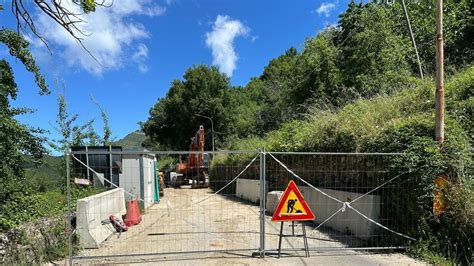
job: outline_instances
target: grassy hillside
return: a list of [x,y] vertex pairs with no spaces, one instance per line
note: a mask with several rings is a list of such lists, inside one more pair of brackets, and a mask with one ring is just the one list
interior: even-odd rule
[[[434,81],[430,79],[423,81],[413,78],[409,86],[393,96],[380,96],[370,99],[362,99],[335,111],[331,110],[316,110],[308,115],[305,120],[294,120],[284,124],[280,129],[267,133],[264,138],[253,138],[235,141],[231,147],[235,149],[253,149],[264,146],[267,150],[285,151],[378,152],[400,152],[409,148],[411,140],[417,137],[434,138]],[[469,67],[464,71],[448,79],[446,86],[446,103],[447,117],[446,137],[448,142],[453,138],[459,138],[464,148],[468,149],[469,145],[473,145],[474,76],[474,67]],[[409,139],[394,139],[397,132],[415,128],[410,134],[406,134]]]

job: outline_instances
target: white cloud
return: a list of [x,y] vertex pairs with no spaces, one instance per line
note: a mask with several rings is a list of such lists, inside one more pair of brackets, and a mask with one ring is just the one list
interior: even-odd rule
[[104,8],[99,9],[105,10],[109,10],[114,13],[124,15],[129,15],[133,14],[150,16],[151,17],[163,15],[166,11],[166,7],[150,4],[154,1],[148,0],[122,0],[118,1],[114,1],[112,7],[103,9]]
[[319,8],[316,9],[316,13],[318,13],[318,15],[322,15],[323,14],[327,17],[329,17],[331,11],[336,7],[334,3],[323,2],[319,7]]
[[166,7],[158,6],[153,6],[155,7],[147,8],[145,14],[151,17],[164,15],[166,11]]
[[231,76],[236,67],[236,64],[238,57],[234,49],[234,39],[241,36],[246,36],[251,30],[238,20],[234,20],[227,16],[218,15],[213,25],[212,31],[206,33],[206,45],[212,50],[213,60],[213,64],[218,66],[220,70],[230,76]]
[[132,57],[133,61],[137,63],[139,71],[143,73],[145,73],[148,71],[148,67],[145,63],[145,62],[148,58],[148,48],[145,44],[141,43],[138,46],[138,48]]
[[[37,24],[38,28],[44,33],[42,34],[53,48],[53,53],[56,58],[61,58],[68,67],[75,68],[80,68],[98,76],[102,75],[106,71],[119,69],[128,64],[135,64],[141,72],[146,72],[147,68],[145,62],[148,57],[148,48],[141,41],[150,37],[144,25],[133,20],[132,15],[139,15],[152,17],[162,15],[166,12],[166,7],[156,5],[150,0],[123,0],[117,1],[109,8],[98,8],[95,12],[83,15],[84,20],[88,23],[81,23],[78,27],[88,36],[82,36],[78,33],[83,39],[83,44],[95,58],[91,57],[65,30],[55,23],[47,16],[42,13],[38,14]],[[79,8],[70,1],[63,1],[63,5],[67,6],[71,10],[75,12],[80,12]],[[37,40],[35,40],[36,47],[41,46]],[[126,55],[134,53],[131,58]]]

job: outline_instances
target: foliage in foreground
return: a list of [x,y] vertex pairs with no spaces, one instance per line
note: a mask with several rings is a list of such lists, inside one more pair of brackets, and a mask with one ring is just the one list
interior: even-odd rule
[[[10,241],[3,258],[3,263],[10,265],[28,265],[33,263],[38,264],[48,261],[52,261],[62,257],[66,257],[68,253],[68,238],[66,233],[67,223],[66,215],[64,215],[43,218],[37,221],[24,223],[21,227],[8,231],[7,236]],[[77,243],[77,237],[72,240]]]
[[[29,193],[17,198],[13,201],[9,201],[2,204],[2,211],[0,214],[0,230],[4,231],[10,229],[15,228],[22,224],[22,223],[34,221],[44,217],[52,217],[60,215],[64,215],[67,211],[67,198],[65,193],[58,189],[41,193]],[[71,189],[71,210],[75,210],[75,204],[78,198],[79,199],[105,191],[103,189],[87,188],[81,188],[73,186]]]
[[[40,135],[45,132],[38,128],[33,128],[18,121],[15,117],[19,115],[31,113],[31,110],[24,108],[15,108],[10,105],[10,101],[16,99],[18,92],[18,87],[15,81],[13,70],[8,62],[4,59],[0,59],[0,165],[0,203],[0,215],[4,215],[8,210],[5,203],[13,202],[17,199],[23,197],[28,189],[23,167],[28,156],[36,165],[47,151],[42,145],[46,139]],[[8,29],[0,28],[0,44],[4,44],[8,49],[10,54],[14,59],[18,59],[35,77],[35,81],[39,88],[40,94],[47,94],[49,91],[41,74],[31,54],[28,49],[28,42],[20,35]]]
[[[4,262],[8,264],[29,264],[33,262],[39,264],[46,261],[50,261],[67,256],[68,239],[66,234],[67,222],[67,198],[63,191],[58,189],[50,191],[25,195],[13,201],[6,202],[4,212],[0,213],[0,231],[4,233],[8,238],[10,247],[7,247]],[[73,185],[71,189],[71,210],[74,212],[77,199],[103,192],[105,190],[86,187],[77,187]],[[74,234],[73,242],[76,243],[72,246],[78,249],[78,236]]]

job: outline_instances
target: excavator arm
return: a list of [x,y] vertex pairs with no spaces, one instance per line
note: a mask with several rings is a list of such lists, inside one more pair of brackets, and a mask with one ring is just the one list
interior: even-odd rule
[[181,162],[177,164],[176,168],[179,173],[183,174],[185,184],[191,180],[191,184],[193,188],[204,187],[208,187],[209,183],[207,171],[205,168],[204,149],[205,140],[204,127],[201,125],[195,135],[191,140],[189,148],[190,152],[187,159],[186,163]]

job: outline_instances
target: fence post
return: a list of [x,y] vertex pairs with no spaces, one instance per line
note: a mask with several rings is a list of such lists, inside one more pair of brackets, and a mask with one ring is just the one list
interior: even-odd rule
[[[109,145],[109,180],[111,183],[112,184],[114,184],[113,177],[113,173],[112,166],[113,168],[112,159],[113,161],[112,152],[112,147],[113,146]],[[112,188],[113,186],[109,183],[108,186]]]
[[68,208],[67,217],[67,225],[68,245],[68,249],[69,265],[73,265],[72,262],[72,235],[71,218],[72,220],[71,213],[71,206],[70,204],[71,198],[70,171],[70,157],[71,151],[70,148],[66,154],[66,168],[67,174],[66,172],[67,178],[67,210]]
[[263,149],[259,149],[260,157],[260,254],[261,252],[260,257],[263,258],[265,257],[265,199],[266,195],[265,194],[266,190],[265,185],[265,173],[266,169],[265,162],[265,151],[263,147]]

